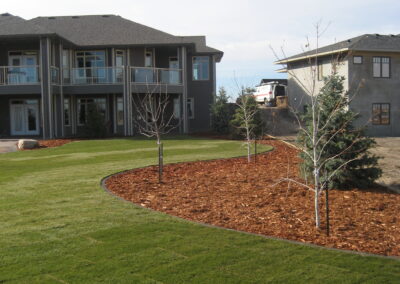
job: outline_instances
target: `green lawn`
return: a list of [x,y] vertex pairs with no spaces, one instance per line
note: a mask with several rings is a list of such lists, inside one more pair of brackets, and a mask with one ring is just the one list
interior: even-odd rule
[[[155,141],[120,139],[121,140],[85,141],[72,143],[59,148],[20,152],[0,155],[0,283],[226,283],[288,283],[292,282],[319,283],[400,283],[400,261],[374,257],[368,257],[293,244],[221,229],[210,228],[137,207],[110,195],[101,189],[99,184],[102,177],[118,171],[156,163]],[[165,142],[165,162],[173,162],[236,156],[245,154],[245,150],[240,142],[177,137]]]

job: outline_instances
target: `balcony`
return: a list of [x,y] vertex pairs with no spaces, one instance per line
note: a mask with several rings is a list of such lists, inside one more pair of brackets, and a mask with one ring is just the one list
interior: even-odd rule
[[157,84],[174,85],[178,85],[176,86],[182,85],[182,70],[180,69],[155,68],[142,67],[130,67],[131,73],[131,83],[136,84]]
[[39,66],[0,66],[0,85],[7,86],[12,85],[10,86],[17,85],[36,85],[40,83],[39,70]]
[[[63,76],[62,80],[64,85],[81,85],[124,84],[124,71],[125,67],[90,67],[86,68],[67,68],[63,69]],[[182,69],[155,68],[141,67],[130,67],[130,78],[132,84],[148,84],[169,85],[182,86]],[[0,66],[0,86],[17,85],[38,85],[40,82],[40,66]],[[52,65],[50,69],[50,80],[51,84],[56,85],[60,84],[60,69]]]
[[114,84],[124,84],[124,67],[88,67],[86,68],[79,68],[63,69],[63,81],[64,85],[91,85]]

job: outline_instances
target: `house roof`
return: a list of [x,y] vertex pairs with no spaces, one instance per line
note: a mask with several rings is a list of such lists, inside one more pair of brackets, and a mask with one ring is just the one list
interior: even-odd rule
[[39,35],[45,35],[51,34],[53,33],[43,27],[39,26],[35,24],[28,24],[26,20],[20,17],[12,15],[8,13],[0,14],[0,37],[20,36]]
[[215,53],[222,57],[223,52],[207,46],[205,36],[175,36],[165,32],[134,22],[115,15],[90,15],[88,16],[72,16],[50,17],[38,17],[30,20],[27,22],[37,25],[53,32],[73,43],[78,46],[102,46],[153,45],[178,44],[194,44],[196,48],[196,52],[205,53]]
[[318,48],[318,52],[316,49],[298,54],[275,62],[277,64],[285,63],[302,60],[311,57],[348,51],[369,51],[392,52],[400,52],[400,35],[391,35],[369,34],[366,34],[333,44]]

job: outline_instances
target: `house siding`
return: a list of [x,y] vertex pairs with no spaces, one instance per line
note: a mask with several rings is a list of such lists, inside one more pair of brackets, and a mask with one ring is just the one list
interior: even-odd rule
[[[350,88],[355,91],[355,96],[351,104],[351,108],[361,116],[356,120],[355,126],[362,127],[368,124],[367,133],[372,136],[400,136],[400,53],[383,53],[361,52],[354,52],[354,55],[359,55],[363,56],[363,64],[353,64],[353,57],[349,56],[349,68]],[[372,111],[372,103],[390,103],[390,125],[374,125],[371,123]],[[391,58],[391,74],[390,78],[373,78],[372,62],[374,56],[387,56]]]

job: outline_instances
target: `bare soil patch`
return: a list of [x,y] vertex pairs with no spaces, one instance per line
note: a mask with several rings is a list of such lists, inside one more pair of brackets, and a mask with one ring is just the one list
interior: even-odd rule
[[[400,195],[388,191],[379,187],[368,190],[351,189],[346,191],[330,190],[331,210],[331,237],[326,236],[324,231],[315,229],[313,209],[313,193],[298,185],[283,183],[273,186],[279,179],[286,177],[299,178],[297,167],[299,162],[297,150],[280,141],[266,140],[262,142],[273,146],[275,150],[257,156],[257,163],[248,164],[245,158],[183,163],[165,166],[164,184],[158,184],[157,166],[133,170],[113,176],[106,181],[107,188],[118,196],[142,206],[191,220],[228,228],[336,248],[394,256],[400,256]],[[324,208],[321,203],[322,220],[324,220]],[[320,196],[322,204],[324,196]]]

